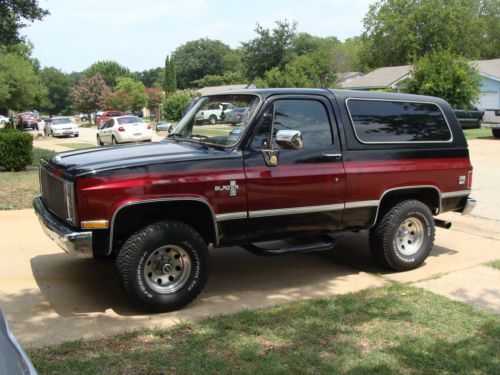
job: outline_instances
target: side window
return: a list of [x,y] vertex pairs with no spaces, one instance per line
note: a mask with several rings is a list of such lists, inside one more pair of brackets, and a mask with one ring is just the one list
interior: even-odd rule
[[304,149],[322,149],[330,147],[333,143],[330,122],[328,116],[327,110],[321,102],[316,100],[294,99],[282,99],[274,102],[274,106],[271,105],[266,111],[261,122],[259,129],[252,142],[252,148],[256,149],[260,149],[269,147],[270,133],[274,117],[273,138],[272,140],[274,148],[279,148],[274,139],[276,134],[279,130],[296,130],[301,131]]
[[430,103],[353,99],[349,99],[346,104],[353,124],[356,136],[363,143],[398,143],[431,142],[446,142],[451,140],[451,133],[442,111],[436,104]]

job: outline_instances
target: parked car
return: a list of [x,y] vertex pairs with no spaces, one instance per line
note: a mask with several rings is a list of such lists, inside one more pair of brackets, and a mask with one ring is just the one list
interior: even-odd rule
[[46,121],[47,135],[57,137],[66,136],[70,136],[79,137],[79,130],[77,125],[74,121],[74,117],[56,117],[51,119],[47,123]]
[[97,135],[97,145],[124,143],[129,142],[137,142],[152,141],[152,126],[136,116],[130,115],[117,117],[111,118],[103,125],[99,129]]
[[484,111],[476,110],[461,110],[453,109],[454,112],[463,130],[464,129],[480,128],[483,121]]
[[26,353],[20,345],[13,334],[10,330],[7,322],[1,310],[0,311],[0,374],[11,375],[36,375],[37,373],[31,361]]
[[[415,269],[423,264],[433,248],[436,226],[448,228],[452,225],[433,216],[450,211],[469,213],[476,203],[471,197],[472,168],[465,136],[449,104],[440,98],[405,94],[317,89],[247,89],[202,97],[162,142],[61,153],[50,159],[41,161],[41,196],[34,200],[34,208],[46,233],[68,253],[82,257],[116,257],[117,274],[122,287],[135,305],[147,311],[167,311],[182,308],[195,299],[207,282],[209,270],[209,248],[240,246],[254,254],[269,255],[329,250],[335,247],[337,234],[369,229],[369,243],[374,259],[385,268],[400,271]],[[201,132],[196,122],[199,113],[222,102],[249,109],[249,121],[238,127]],[[168,130],[166,123],[159,130]]]
[[225,119],[228,113],[232,111],[236,107],[230,103],[211,103],[205,107],[197,113],[195,120],[196,122],[201,123],[207,122],[213,125],[218,121],[221,121]]
[[35,113],[31,112],[22,112],[24,113],[19,113],[17,116],[17,128],[21,130],[31,129],[32,130],[38,129],[38,121],[39,121],[38,117]]
[[248,114],[249,112],[247,108],[243,107],[237,107],[232,110],[232,111],[228,112],[224,121],[227,123],[234,125],[244,122],[248,121]]
[[117,117],[125,115],[125,113],[121,111],[105,111],[98,117],[97,122],[98,129],[99,128],[103,125],[111,118]]
[[9,122],[11,120],[7,117],[2,115],[0,115],[0,124],[5,124]]
[[88,114],[81,114],[77,115],[79,116],[81,122],[87,122],[88,120]]
[[493,136],[498,139],[500,138],[500,110],[496,109],[487,109],[489,110],[485,110],[484,121],[485,125],[491,128]]

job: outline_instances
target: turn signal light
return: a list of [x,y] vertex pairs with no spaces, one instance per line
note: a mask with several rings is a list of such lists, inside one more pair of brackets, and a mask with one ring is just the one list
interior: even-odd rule
[[109,221],[107,220],[96,220],[92,221],[82,221],[81,224],[82,229],[107,229],[109,225]]

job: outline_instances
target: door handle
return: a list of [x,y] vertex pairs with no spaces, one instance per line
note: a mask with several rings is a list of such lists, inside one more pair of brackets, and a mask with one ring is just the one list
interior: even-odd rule
[[338,153],[322,153],[321,156],[330,158],[334,158],[338,160],[340,160],[342,158],[342,154]]

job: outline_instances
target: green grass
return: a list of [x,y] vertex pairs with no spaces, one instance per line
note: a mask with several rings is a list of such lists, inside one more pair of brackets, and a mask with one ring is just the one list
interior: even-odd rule
[[67,142],[69,143],[61,143],[57,145],[65,147],[75,150],[89,148],[93,147],[97,147],[97,145],[96,144],[86,143],[73,143]]
[[38,166],[41,158],[43,157],[47,159],[50,159],[54,154],[55,153],[51,150],[46,149],[34,147],[33,150],[33,160],[32,164],[36,166]]
[[464,129],[464,133],[466,137],[467,140],[469,140],[481,138],[492,138],[492,130],[489,128],[480,128],[476,129]]
[[500,270],[500,260],[495,260],[497,261],[493,261],[489,263],[488,264],[488,265],[499,270]]
[[287,374],[473,374],[500,373],[500,317],[416,288],[394,284],[382,288],[326,299],[304,301],[256,311],[245,311],[232,315],[211,318],[200,323],[179,325],[172,329],[152,329],[133,332],[102,340],[70,342],[57,347],[30,350],[29,354],[40,374],[229,374],[233,373],[256,374],[280,373]]

